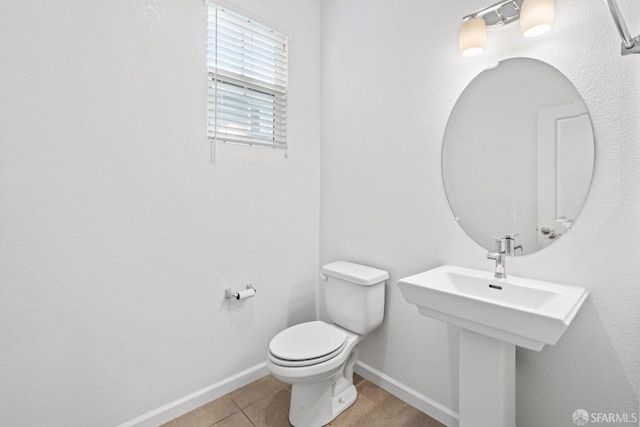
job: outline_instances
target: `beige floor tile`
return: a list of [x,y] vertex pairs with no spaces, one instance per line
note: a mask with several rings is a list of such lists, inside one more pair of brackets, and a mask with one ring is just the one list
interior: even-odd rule
[[291,386],[292,388],[291,384],[284,383],[274,378],[274,380],[280,383],[284,387],[290,391],[291,391]]
[[229,394],[229,395],[238,406],[243,409],[250,405],[263,399],[275,395],[280,390],[284,388],[284,384],[280,382],[270,375],[268,375]]
[[[288,414],[291,393],[285,384],[279,382],[270,375],[261,379],[180,417],[161,427],[251,427],[289,427]],[[444,427],[442,424],[358,375],[354,373],[354,382],[357,386],[358,398],[354,404],[329,424],[336,427]]]
[[353,376],[353,383],[356,387],[363,382],[366,381],[363,377],[356,373],[354,373]]
[[[353,375],[353,385],[357,387],[363,382],[367,380],[355,372]],[[291,391],[291,384],[281,383],[290,391]]]
[[240,409],[234,402],[228,394],[177,418],[173,421],[175,424],[169,427],[208,427],[240,411]]
[[271,396],[263,399],[243,409],[243,411],[255,426],[260,427],[286,427],[290,426],[288,418],[291,393],[288,389],[283,388]]
[[446,427],[446,426],[413,407],[407,404],[402,410],[395,414],[394,426],[401,427]]
[[234,414],[215,424],[213,427],[254,427],[250,420],[242,412],[238,412]]
[[284,387],[290,386],[291,385],[280,381],[274,377],[272,376],[271,376],[274,381],[280,384]]
[[369,414],[377,407],[373,401],[365,396],[359,395],[353,405],[351,406],[331,422],[331,426],[347,427],[350,426],[368,426],[367,422],[369,418]]
[[363,395],[372,400],[377,405],[381,405],[388,409],[399,409],[403,405],[407,404],[390,393],[374,384],[369,381],[365,381],[358,388],[358,394]]
[[368,414],[366,423],[367,427],[444,427],[442,424],[415,408],[407,404],[390,393],[374,384],[368,381],[364,381],[358,388],[359,395],[371,400],[376,407]]
[[342,414],[332,422],[332,426],[353,427],[359,426],[376,427],[386,427],[395,426],[397,414],[405,408],[407,404],[369,381],[361,382],[358,388],[358,397],[354,405]]

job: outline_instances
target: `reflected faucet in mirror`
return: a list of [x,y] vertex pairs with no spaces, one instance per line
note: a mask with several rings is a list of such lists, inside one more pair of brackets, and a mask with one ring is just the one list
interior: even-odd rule
[[515,240],[517,233],[512,235],[506,235],[502,237],[494,237],[495,245],[495,250],[487,252],[487,258],[495,260],[495,270],[494,277],[500,279],[504,279],[507,277],[506,270],[506,256],[514,256],[516,250],[520,249],[522,252],[523,248],[522,245],[515,245]]

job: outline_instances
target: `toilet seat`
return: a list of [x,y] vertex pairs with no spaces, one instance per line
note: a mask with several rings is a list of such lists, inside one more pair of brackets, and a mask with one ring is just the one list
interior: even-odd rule
[[312,321],[290,327],[276,335],[271,341],[269,347],[269,359],[275,364],[288,367],[303,367],[321,363],[333,358],[342,352],[345,348],[348,335],[341,329],[321,321]]

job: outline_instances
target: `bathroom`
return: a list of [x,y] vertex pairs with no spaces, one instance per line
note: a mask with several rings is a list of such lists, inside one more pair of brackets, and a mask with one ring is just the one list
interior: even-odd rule
[[[454,219],[442,179],[442,147],[448,120],[462,92],[477,75],[504,59],[524,57],[539,60],[561,71],[581,95],[591,118],[595,151],[593,175],[584,205],[570,232],[542,250],[508,259],[508,274],[585,288],[589,295],[559,342],[537,351],[518,348],[515,354],[517,427],[572,427],[574,410],[633,415],[639,412],[640,358],[640,55],[620,55],[620,39],[605,0],[555,0],[555,23],[545,35],[524,39],[518,22],[489,30],[484,54],[470,58],[461,56],[458,44],[462,18],[489,5],[491,1],[240,0],[212,1],[267,24],[289,36],[286,151],[207,141],[207,5],[201,0],[169,0],[20,2],[4,0],[0,16],[0,426],[156,426],[269,374],[265,361],[271,339],[287,327],[318,319],[327,320],[320,267],[342,259],[387,271],[383,324],[362,340],[355,372],[446,425],[459,425],[459,328],[421,315],[404,299],[398,280],[447,264],[491,272],[495,264]],[[640,31],[640,1],[617,0],[633,37]],[[224,299],[225,289],[239,290],[253,284],[257,295],[242,301]],[[596,426],[634,425],[602,421]]]

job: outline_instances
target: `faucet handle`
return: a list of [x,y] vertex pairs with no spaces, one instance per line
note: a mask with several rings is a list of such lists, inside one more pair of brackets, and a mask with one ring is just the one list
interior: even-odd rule
[[516,245],[518,246],[514,246],[510,255],[515,256],[515,253],[518,249],[524,252],[523,247],[522,245]]
[[490,238],[494,240],[495,247],[494,251],[496,252],[500,252],[503,251],[503,243],[505,239],[504,235],[503,237],[492,237]]
[[515,233],[517,234],[505,234],[499,237],[492,237],[490,238],[496,241],[509,240],[515,240],[516,237],[519,236],[519,233]]
[[515,238],[520,234],[506,234],[501,237],[491,237],[495,242],[495,252],[502,252],[506,254],[511,256],[515,255],[515,251],[519,249],[523,251],[522,245],[515,245]]

